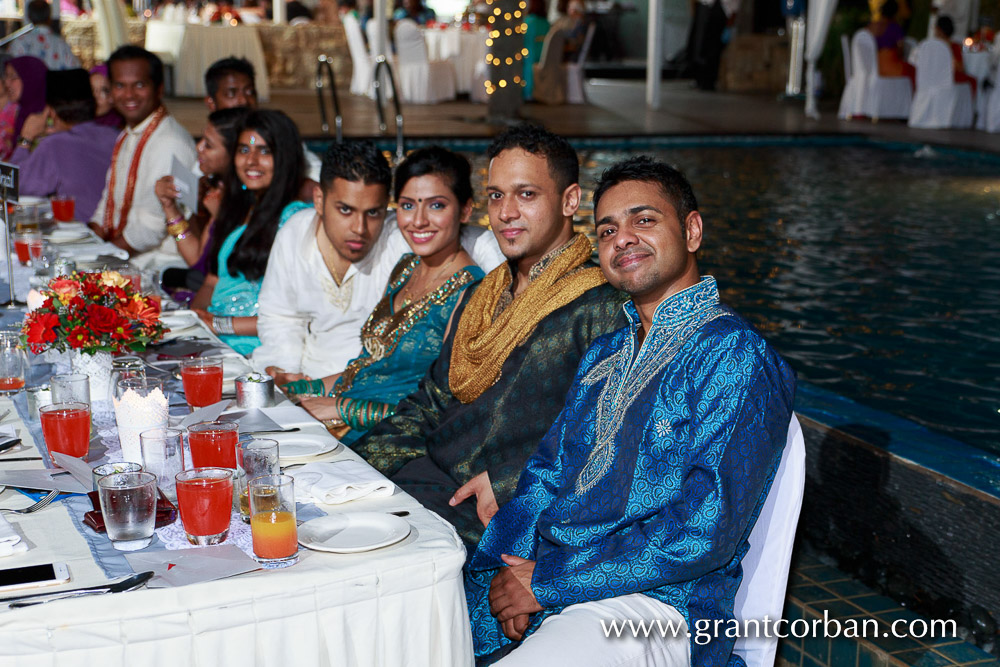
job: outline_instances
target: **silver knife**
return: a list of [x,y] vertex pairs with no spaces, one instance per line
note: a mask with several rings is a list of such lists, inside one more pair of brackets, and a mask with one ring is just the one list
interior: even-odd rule
[[19,608],[41,604],[57,600],[93,595],[131,591],[144,585],[154,574],[153,570],[134,574],[118,582],[98,586],[48,593],[42,593],[15,597],[0,601],[0,603],[10,603],[9,608]]

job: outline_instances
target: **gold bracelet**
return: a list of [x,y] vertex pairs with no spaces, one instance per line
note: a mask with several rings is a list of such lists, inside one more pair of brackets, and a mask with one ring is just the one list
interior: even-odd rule
[[182,221],[171,224],[167,226],[167,230],[169,235],[176,237],[188,231],[189,227],[186,221]]

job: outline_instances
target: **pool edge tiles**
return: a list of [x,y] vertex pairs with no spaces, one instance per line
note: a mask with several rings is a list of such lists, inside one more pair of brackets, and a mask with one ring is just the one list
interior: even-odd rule
[[934,472],[986,495],[1000,506],[1000,457],[987,451],[934,432],[910,420],[865,406],[850,399],[806,382],[799,381],[794,409],[799,413],[882,450],[895,457]]

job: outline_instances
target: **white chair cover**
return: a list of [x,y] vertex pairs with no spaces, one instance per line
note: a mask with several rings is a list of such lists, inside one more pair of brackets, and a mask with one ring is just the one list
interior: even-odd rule
[[420,104],[431,104],[446,100],[452,100],[456,97],[455,74],[454,67],[450,61],[429,61],[424,37],[415,21],[408,19],[401,19],[395,24],[394,35],[398,67],[397,70],[399,93],[404,102]]
[[908,122],[909,127],[928,129],[955,128],[971,128],[973,119],[973,103],[971,87],[968,83],[955,84],[951,49],[947,43],[937,38],[929,38],[920,44],[917,56],[916,92]]
[[[805,479],[805,444],[801,427],[793,412],[789,425],[786,443],[779,467],[764,504],[749,537],[749,549],[742,561],[743,578],[735,596],[734,614],[736,619],[745,620],[770,618],[773,624],[782,614],[792,551],[803,495]],[[753,637],[737,639],[733,651],[743,658],[748,667],[773,667],[775,660],[778,638]]]
[[842,54],[845,76],[845,83],[850,80],[852,76],[851,57],[849,38],[848,38],[847,34],[841,34],[841,42]]
[[976,128],[982,130],[993,133],[1000,132],[1000,87],[996,84],[1000,84],[1000,70],[994,70],[991,80],[996,83],[990,90],[988,94],[983,95],[981,90],[977,98],[977,111]]
[[567,102],[571,104],[586,104],[586,99],[584,89],[584,65],[593,41],[596,28],[596,24],[592,22],[588,26],[584,41],[576,61],[565,65],[566,71],[567,95]]
[[912,88],[908,77],[883,77],[878,74],[877,50],[874,36],[864,27],[855,33],[851,46],[851,77],[846,86],[841,101],[838,117],[846,119],[856,116],[867,116],[875,120],[882,118],[908,119],[912,98]]
[[353,69],[350,90],[351,94],[372,96],[372,85],[373,61],[366,46],[360,23],[354,15],[347,13],[341,17],[346,36],[353,65]]
[[566,100],[566,72],[562,64],[562,60],[565,47],[565,33],[557,27],[553,27],[548,32],[543,43],[542,52],[538,63],[533,66],[534,80],[533,99],[538,102],[555,105],[564,104]]

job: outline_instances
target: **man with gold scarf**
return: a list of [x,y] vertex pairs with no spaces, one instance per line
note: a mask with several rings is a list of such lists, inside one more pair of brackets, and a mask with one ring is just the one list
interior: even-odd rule
[[[627,297],[610,287],[591,257],[594,248],[585,236],[573,233],[572,222],[580,202],[579,165],[575,151],[565,140],[540,128],[524,125],[509,129],[495,139],[487,152],[490,159],[487,195],[491,227],[508,261],[486,276],[479,287],[457,307],[451,329],[437,358],[415,392],[401,402],[392,417],[382,422],[355,446],[355,451],[418,500],[453,523],[466,541],[475,543],[492,514],[510,498],[523,467],[558,414],[583,353],[594,339],[623,325],[621,305]],[[461,502],[475,495],[475,504]]]

